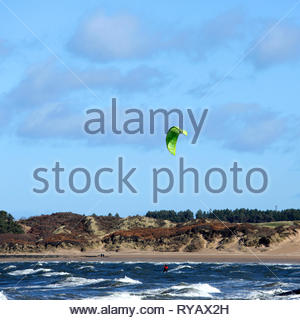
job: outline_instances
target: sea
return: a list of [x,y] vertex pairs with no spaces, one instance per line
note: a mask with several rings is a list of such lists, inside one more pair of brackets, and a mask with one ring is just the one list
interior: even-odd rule
[[149,262],[80,262],[72,261],[68,262],[54,261],[52,262],[28,262],[0,263],[0,300],[11,299],[19,300],[62,299],[140,299],[144,300],[169,299],[201,299],[205,300],[216,299],[300,299],[300,295],[278,296],[279,293],[300,288],[300,265],[286,264],[264,264],[214,263],[172,262],[168,263],[169,271],[163,274],[163,263]]

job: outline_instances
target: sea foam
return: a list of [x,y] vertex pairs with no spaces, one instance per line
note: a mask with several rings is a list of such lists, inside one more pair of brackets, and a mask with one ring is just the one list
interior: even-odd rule
[[17,270],[7,273],[10,275],[16,276],[21,275],[26,275],[33,274],[41,272],[48,272],[52,270],[50,269],[41,268],[37,269],[33,269]]
[[173,272],[178,271],[182,269],[193,269],[193,267],[188,265],[180,265],[176,267],[175,268],[170,270],[169,272]]
[[218,289],[208,284],[199,283],[193,284],[181,283],[183,284],[180,284],[165,288],[151,289],[144,292],[147,295],[152,295],[157,296],[161,295],[166,296],[172,296],[177,297],[175,296],[186,297],[201,297],[212,298],[212,293],[218,293],[222,292]]
[[[178,295],[186,297],[206,297],[210,298],[212,297],[211,293],[220,293],[220,290],[208,284],[205,284],[200,283],[196,284],[192,284],[176,285],[169,288],[176,291],[174,292],[170,292],[169,295],[174,296]],[[180,292],[175,292],[178,291]]]
[[70,277],[64,280],[64,281],[53,284],[48,285],[45,287],[50,288],[58,288],[71,287],[75,287],[93,284],[99,283],[107,280],[101,278],[97,279],[90,279],[78,277]]
[[8,270],[16,268],[16,266],[14,265],[10,265],[2,269],[4,270]]
[[4,291],[0,291],[0,300],[8,300],[4,293],[2,292]]
[[42,276],[49,277],[53,276],[57,276],[70,275],[70,273],[66,272],[48,272],[43,274],[42,275]]
[[138,280],[131,279],[130,277],[125,276],[124,278],[120,278],[114,279],[114,281],[123,283],[128,284],[133,284],[131,285],[137,284],[141,284],[143,283]]
[[83,266],[79,267],[79,270],[90,269],[90,270],[94,270],[96,268],[93,266],[87,265],[89,266]]

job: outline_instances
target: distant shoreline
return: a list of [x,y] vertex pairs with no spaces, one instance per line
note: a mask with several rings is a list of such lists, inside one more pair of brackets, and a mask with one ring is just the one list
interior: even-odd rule
[[109,262],[190,262],[222,263],[256,263],[261,264],[268,263],[279,264],[283,263],[294,264],[300,264],[300,255],[276,255],[255,253],[255,255],[250,253],[194,253],[172,252],[124,252],[116,253],[114,252],[110,253],[105,252],[105,257],[100,257],[100,253],[96,255],[94,251],[93,253],[77,254],[15,254],[0,255],[0,262],[20,262],[55,261],[77,261],[84,262],[82,261]]

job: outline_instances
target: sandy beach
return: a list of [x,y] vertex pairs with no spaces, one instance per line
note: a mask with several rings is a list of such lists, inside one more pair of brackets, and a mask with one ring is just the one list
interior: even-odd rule
[[[85,261],[126,262],[130,261],[135,262],[211,262],[226,263],[230,262],[247,263],[279,263],[300,264],[300,233],[292,239],[288,239],[266,249],[256,248],[244,248],[241,250],[234,246],[226,250],[219,250],[206,248],[196,252],[164,252],[128,249],[123,247],[119,252],[111,251],[105,251],[104,248],[92,249],[82,252],[76,249],[58,249],[54,251],[49,251],[41,253],[16,253],[8,254],[0,253],[0,262],[19,261]],[[104,253],[104,257],[100,256]]]
[[[30,253],[26,254],[0,254],[0,262],[35,261],[92,261],[115,262],[189,262],[211,262],[226,263],[230,262],[247,263],[285,263],[300,264],[300,256],[299,252],[275,252],[278,250],[263,253],[255,251],[247,252],[217,252],[214,250],[204,250],[200,253],[170,252],[155,252],[133,251],[111,252],[88,251],[84,253],[73,250],[69,252],[59,252],[43,254]],[[104,257],[99,256],[104,252]]]

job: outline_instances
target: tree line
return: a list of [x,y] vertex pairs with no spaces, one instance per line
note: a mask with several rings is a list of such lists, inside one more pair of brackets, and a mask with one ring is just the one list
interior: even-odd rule
[[186,210],[177,212],[173,210],[169,210],[149,211],[146,213],[146,217],[151,217],[151,218],[168,220],[172,222],[187,222],[192,220],[201,218],[210,219],[218,219],[222,221],[232,222],[239,223],[258,223],[262,222],[285,221],[291,221],[300,220],[300,209],[271,210],[265,210],[251,209],[241,208],[232,210],[230,209],[223,209],[206,211],[198,210],[195,214],[190,210]]
[[24,232],[21,226],[14,220],[13,216],[5,211],[0,211],[0,233],[22,233]]
[[154,218],[156,219],[169,220],[169,221],[178,223],[182,222],[186,222],[194,219],[194,213],[190,210],[188,210],[176,212],[173,210],[161,210],[159,211],[149,211],[146,213],[146,217]]

